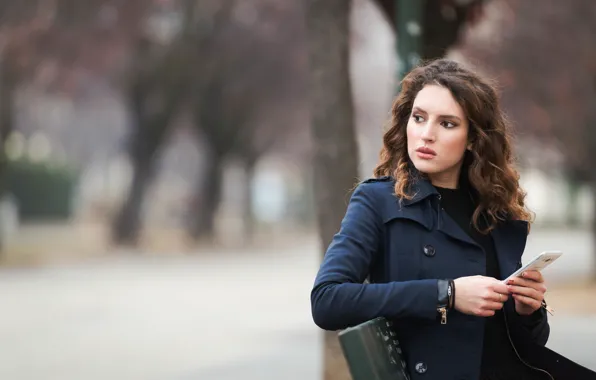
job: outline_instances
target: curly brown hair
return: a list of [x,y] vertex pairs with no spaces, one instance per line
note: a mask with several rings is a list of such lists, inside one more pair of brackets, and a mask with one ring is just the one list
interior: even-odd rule
[[[391,123],[383,138],[383,143],[378,164],[374,170],[374,177],[391,176],[396,180],[395,195],[401,199],[411,199],[413,195],[408,192],[409,187],[415,180],[416,171],[408,155],[406,131],[408,119],[410,118],[414,101],[419,91],[427,84],[439,85],[450,90],[454,98],[463,109],[469,121],[469,132],[468,139],[471,144],[471,151],[467,172],[469,183],[479,199],[473,217],[473,224],[476,229],[484,233],[489,233],[502,220],[522,220],[531,223],[533,215],[526,207],[524,202],[526,194],[519,184],[519,174],[514,165],[511,126],[500,106],[497,92],[493,84],[456,62],[448,59],[440,59],[422,64],[411,71],[401,82],[401,90],[393,104],[391,112]],[[484,229],[479,228],[478,219],[482,215],[486,216],[488,228]]]

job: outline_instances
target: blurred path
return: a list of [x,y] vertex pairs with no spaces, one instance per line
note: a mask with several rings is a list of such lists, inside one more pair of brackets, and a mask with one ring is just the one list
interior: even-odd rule
[[318,262],[312,248],[314,244],[307,244],[305,249],[287,250],[283,252],[231,252],[219,255],[164,257],[133,256],[115,257],[77,265],[38,269],[0,270],[0,379],[21,380],[164,379],[226,379],[219,371],[232,371],[237,379],[239,373],[245,373],[244,379],[316,379],[319,372],[318,332],[310,320],[309,292]]
[[[122,255],[70,266],[63,265],[38,269],[0,269],[0,379],[21,380],[93,380],[97,379],[190,380],[237,380],[299,380],[319,378],[321,350],[318,332],[310,317],[309,291],[319,263],[315,241],[309,240],[292,249],[261,251],[232,251],[219,254],[156,256]],[[556,289],[556,281],[586,275],[589,269],[590,239],[584,232],[570,232],[558,237],[551,232],[535,231],[528,246],[528,258],[543,249],[564,249],[569,254],[548,270],[547,277],[552,280],[551,289]],[[550,347],[589,367],[596,369],[596,325],[593,317],[558,314],[551,319],[552,331]]]

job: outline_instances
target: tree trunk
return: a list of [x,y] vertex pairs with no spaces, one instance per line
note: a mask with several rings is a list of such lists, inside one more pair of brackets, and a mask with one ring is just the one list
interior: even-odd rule
[[578,208],[580,185],[580,183],[576,181],[572,178],[567,179],[567,197],[566,220],[568,227],[576,227],[579,225]]
[[154,159],[152,154],[146,154],[133,157],[133,179],[126,200],[113,223],[112,237],[114,242],[118,244],[137,245],[141,228],[141,216],[143,201],[145,197],[146,190],[150,184],[154,173]]
[[114,221],[112,227],[112,239],[116,244],[137,245],[141,227],[141,217],[142,207],[146,191],[154,176],[155,164],[159,149],[164,142],[167,130],[177,102],[176,97],[170,97],[164,103],[163,109],[149,118],[145,105],[147,94],[140,91],[133,91],[130,99],[135,120],[134,125],[134,133],[130,142],[130,155],[133,167],[133,180],[126,200]]
[[[424,31],[420,55],[423,59],[431,59],[440,57],[444,55],[450,47],[457,43],[462,29],[465,25],[473,24],[479,20],[482,16],[482,11],[486,1],[482,0],[453,1],[433,0],[425,0],[422,5],[424,9],[423,20]],[[397,14],[397,10],[400,4],[395,0],[373,0],[380,8],[392,27],[396,30],[398,26],[395,20]],[[399,0],[400,2],[409,0]]]
[[[6,172],[8,164],[8,158],[5,150],[6,146],[6,142],[9,136],[14,129],[15,95],[17,84],[16,73],[11,69],[10,62],[3,56],[3,52],[0,49],[0,199],[3,198],[6,192]],[[0,233],[0,252],[2,252],[4,245],[3,237]]]
[[253,207],[253,183],[257,161],[256,157],[247,157],[244,162],[244,175],[245,185],[243,190],[244,200],[242,206],[243,232],[243,238],[245,243],[252,243],[256,232],[256,220]]
[[[306,16],[311,72],[310,70],[312,132],[314,149],[314,191],[320,242],[323,253],[338,229],[345,213],[351,190],[358,179],[358,149],[356,137],[349,65],[350,55],[350,30],[349,23],[351,0],[329,0],[325,1],[309,0],[307,4]],[[324,364],[324,380],[351,379],[335,332],[325,332]]]
[[222,153],[214,149],[207,149],[209,157],[207,160],[207,169],[205,173],[199,177],[195,193],[195,199],[190,208],[189,228],[189,234],[194,241],[198,241],[202,239],[213,239],[215,236],[215,223],[218,210],[221,202],[223,179],[223,173],[225,157]]
[[8,68],[8,64],[3,62],[0,59],[0,144],[1,142],[0,148],[2,169],[4,169],[4,165],[6,162],[5,143],[8,137],[14,129],[14,111],[16,84],[15,79]]

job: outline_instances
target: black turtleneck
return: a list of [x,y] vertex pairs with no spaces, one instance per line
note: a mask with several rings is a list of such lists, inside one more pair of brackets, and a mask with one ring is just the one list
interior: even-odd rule
[[[537,374],[522,363],[514,351],[508,336],[503,311],[499,309],[493,317],[486,318],[485,331],[481,369],[481,380],[496,380],[529,379],[536,378]],[[460,181],[459,189],[451,189],[436,187],[437,191],[441,194],[441,205],[443,209],[456,223],[464,231],[481,247],[486,257],[486,276],[500,279],[500,269],[492,237],[490,234],[483,234],[473,227],[472,218],[476,205],[470,186],[465,181]],[[482,216],[479,220],[481,230],[486,227],[486,221]]]

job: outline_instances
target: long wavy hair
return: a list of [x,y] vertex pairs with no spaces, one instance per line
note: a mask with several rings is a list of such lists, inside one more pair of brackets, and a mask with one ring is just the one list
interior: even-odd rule
[[[472,220],[474,228],[484,233],[489,233],[502,220],[522,220],[531,223],[534,216],[527,208],[524,202],[526,194],[519,184],[519,174],[514,165],[511,126],[501,108],[495,86],[470,70],[451,60],[440,59],[423,64],[413,70],[401,81],[401,89],[392,106],[391,115],[391,123],[383,138],[383,143],[378,164],[374,170],[374,177],[391,176],[396,179],[395,194],[399,199],[410,199],[414,196],[409,191],[412,185],[422,173],[417,172],[409,158],[408,153],[406,127],[411,114],[414,101],[419,91],[427,84],[439,85],[448,89],[464,111],[469,123],[468,139],[471,146],[465,167],[470,185],[476,194],[477,204]],[[478,221],[481,216],[485,216],[487,228],[480,228]]]

